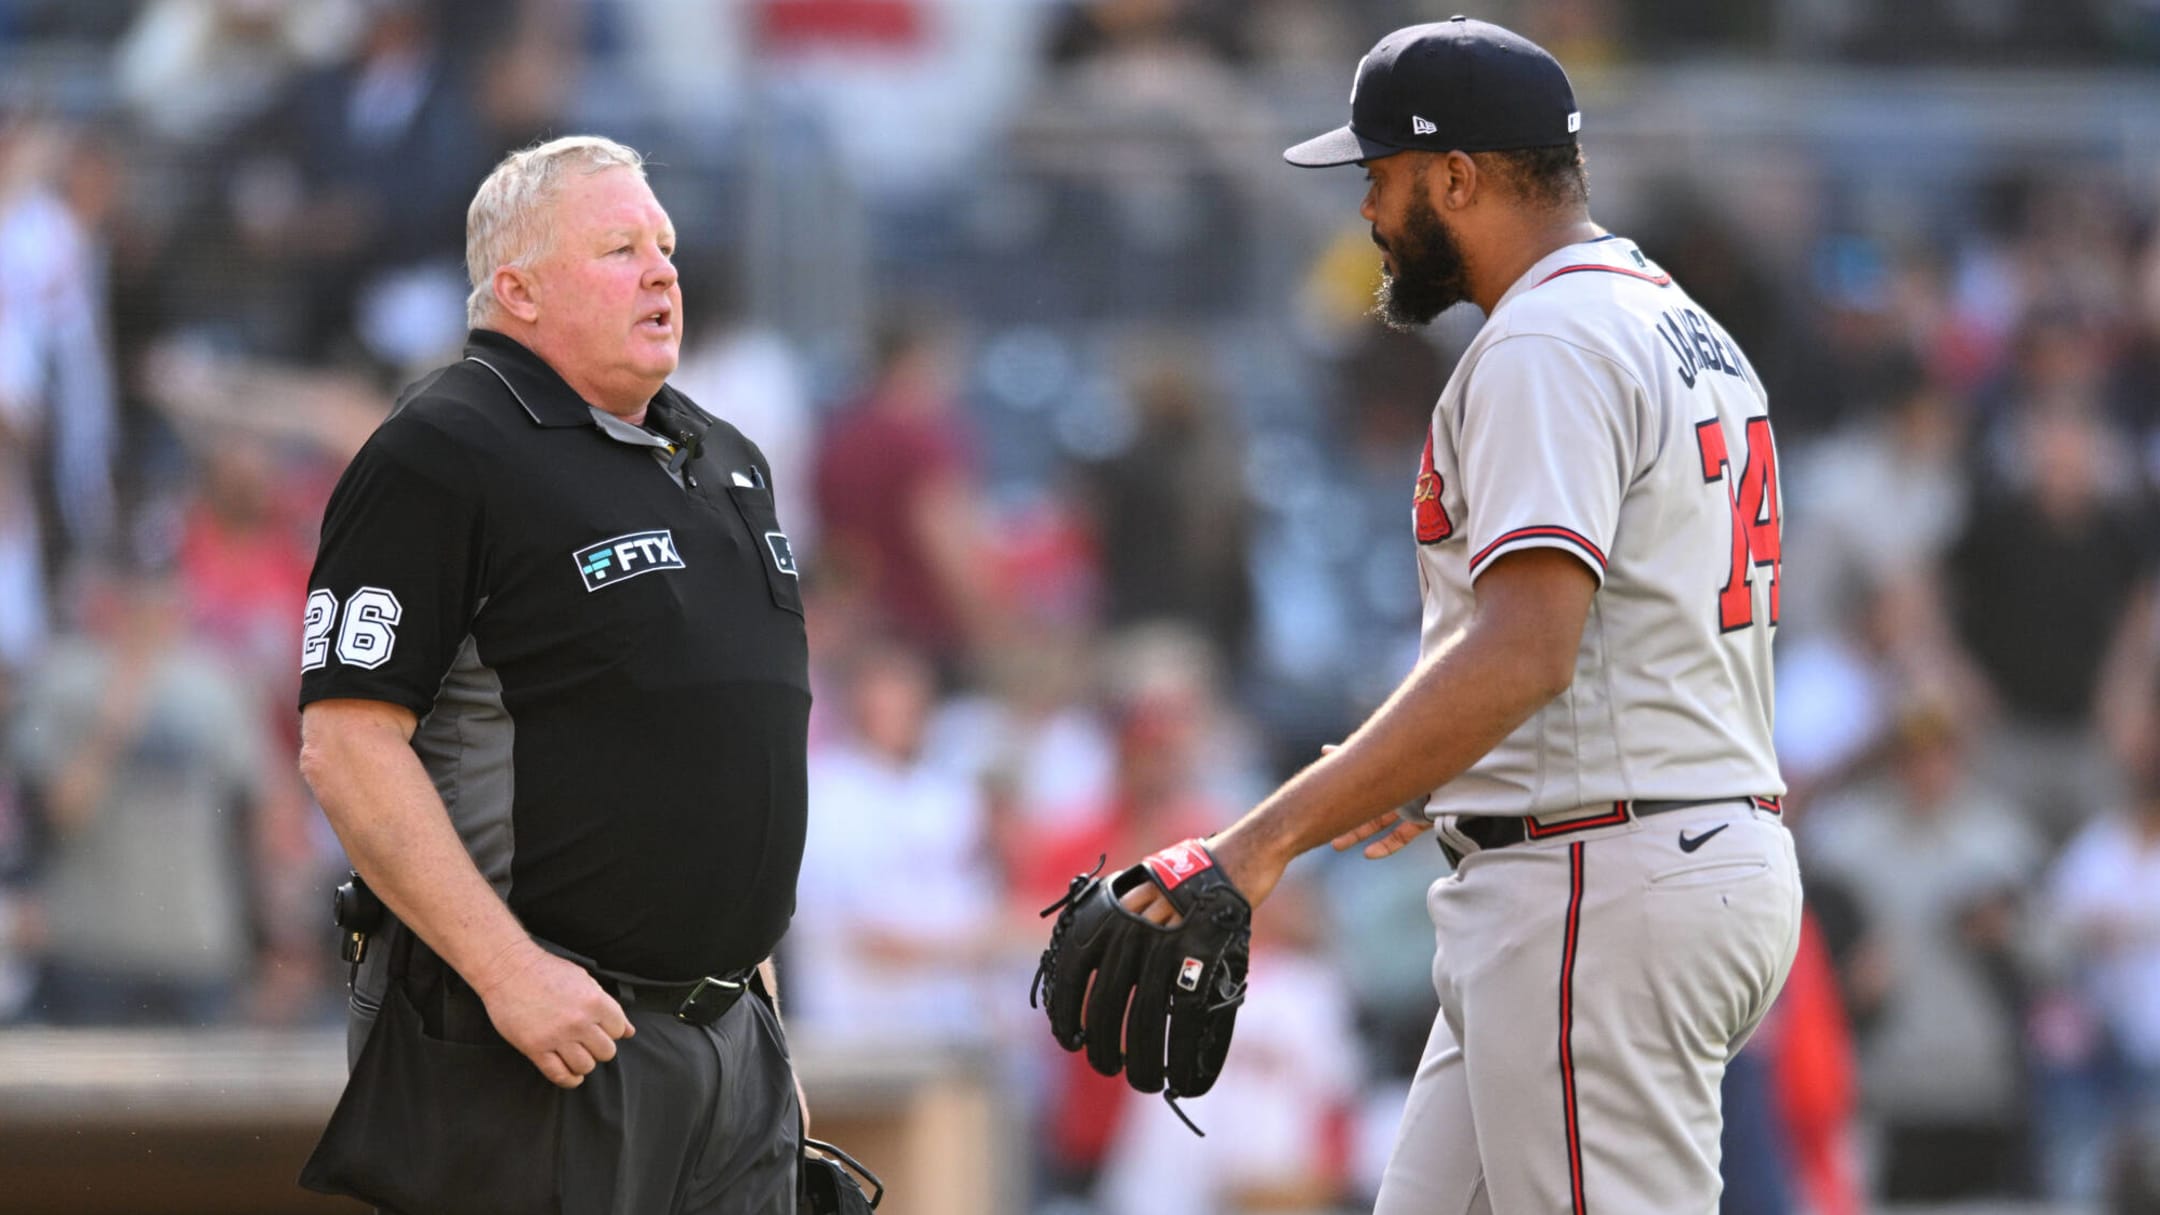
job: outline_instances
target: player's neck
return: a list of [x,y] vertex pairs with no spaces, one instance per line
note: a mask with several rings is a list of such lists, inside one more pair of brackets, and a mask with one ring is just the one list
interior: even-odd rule
[[1478,273],[1479,267],[1473,262],[1471,269],[1472,301],[1489,316],[1508,289],[1534,265],[1558,249],[1598,238],[1606,233],[1583,212],[1571,211],[1553,216],[1527,217],[1504,241],[1495,242],[1501,254],[1491,260],[1489,273]]

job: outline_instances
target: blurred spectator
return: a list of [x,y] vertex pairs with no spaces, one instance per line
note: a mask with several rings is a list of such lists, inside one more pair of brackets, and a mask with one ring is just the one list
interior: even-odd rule
[[1783,1134],[1779,1147],[1801,1208],[1815,1215],[1859,1215],[1866,1207],[1857,1156],[1858,1075],[1852,1034],[1829,945],[1812,896],[1804,914],[1798,951],[1783,992],[1758,1036],[1774,1086],[1775,1119]]
[[1721,1215],[1790,1215],[1795,1210],[1791,1169],[1786,1156],[1790,1135],[1777,1109],[1773,1085],[1776,1077],[1759,1036],[1728,1060],[1719,1095],[1723,1118],[1719,1166],[1723,1189],[1718,1206]]
[[1245,56],[1248,27],[1243,6],[1223,0],[1069,0],[1046,39],[1046,59],[1059,68],[1092,58],[1127,53],[1144,46],[1172,46],[1229,63]]
[[305,476],[309,466],[250,433],[212,431],[197,451],[199,485],[179,512],[178,574],[186,620],[195,639],[239,680],[269,754],[258,793],[250,859],[264,940],[266,966],[251,1015],[260,1020],[287,1021],[311,1012],[329,956],[315,912],[340,859],[316,826],[315,807],[286,757],[298,754],[298,664],[302,614],[315,539],[306,521],[320,516],[329,485]]
[[285,178],[288,197],[254,220],[268,225],[305,273],[303,353],[316,357],[352,352],[353,338],[374,359],[391,368],[424,364],[463,336],[465,279],[460,238],[471,182],[482,176],[499,149],[489,148],[475,118],[473,72],[441,41],[435,9],[421,0],[370,0],[355,59],[302,76],[248,141],[257,151],[250,171],[266,182]]
[[1996,698],[2002,726],[1986,748],[1995,788],[2019,804],[2031,821],[2058,839],[2089,817],[2119,803],[2120,770],[2096,725],[2101,710],[2133,700],[2155,685],[2156,648],[2152,634],[2155,552],[2151,513],[2133,498],[2119,452],[2089,408],[2077,401],[2047,400],[2032,403],[2016,420],[2015,481],[1977,493],[1964,530],[1947,557],[1948,578],[1957,630]]
[[847,734],[827,740],[810,757],[808,835],[798,895],[801,911],[789,940],[790,1010],[802,1023],[856,1040],[979,1041],[986,1035],[987,965],[998,927],[1001,884],[988,845],[982,804],[974,788],[922,747],[936,687],[927,663],[903,647],[871,643],[855,654],[838,681]]
[[[1042,818],[1008,837],[1008,864],[1018,904],[1031,913],[1059,897],[1074,874],[1093,871],[1106,857],[1127,864],[1167,839],[1208,836],[1232,820],[1241,805],[1218,791],[1231,779],[1222,774],[1223,754],[1214,744],[1222,725],[1213,658],[1203,638],[1174,626],[1156,625],[1127,632],[1106,648],[1106,712],[1116,747],[1115,781],[1103,805],[1072,805],[1061,819]],[[1100,1181],[1120,1127],[1130,1116],[1125,1081],[1093,1073],[1082,1055],[1057,1053],[1052,1058],[1043,1142],[1051,1188],[1066,1194],[1086,1194]]]
[[212,1024],[227,1014],[251,974],[254,946],[250,913],[252,840],[265,768],[261,722],[244,684],[225,663],[189,636],[179,585],[168,570],[141,566],[85,577],[82,634],[57,642],[29,682],[13,729],[12,754],[46,819],[50,851],[41,864],[41,895],[50,931],[33,1015],[58,1024]]
[[[1074,628],[1037,628],[1024,640],[997,645],[987,656],[978,684],[944,703],[933,726],[933,750],[976,781],[990,799],[1000,855],[1012,863],[1035,849],[1040,833],[1066,831],[1096,815],[1109,800],[1118,762],[1115,742],[1098,709],[1095,688],[1098,653],[1091,636]],[[1044,902],[1063,890],[1063,877],[1052,873]]]
[[140,14],[117,49],[114,62],[115,87],[139,123],[158,137],[200,145],[215,142],[269,109],[294,73],[328,64],[347,51],[359,33],[366,0],[153,0]]
[[1888,779],[1821,802],[1809,812],[1801,839],[1809,872],[1843,884],[1862,906],[1869,932],[1861,956],[1848,970],[1848,987],[1859,1029],[1865,1108],[1879,1135],[1878,1194],[1891,1201],[1931,1201],[2024,1193],[2026,1118],[2019,1030],[2023,999],[2012,960],[2014,912],[2042,843],[2016,807],[1979,779],[1954,718],[1941,705],[1917,704],[1900,714],[1891,749]]
[[2041,1111],[2045,1172],[2051,1197],[2088,1203],[2102,1196],[2112,1178],[2141,1151],[2160,1146],[2160,768],[2153,768],[2127,811],[2098,818],[2077,833],[2050,871],[2042,912],[2059,953],[2047,959],[2067,978],[2067,988],[2034,1021],[2047,1086]]
[[989,629],[995,612],[985,582],[988,546],[972,440],[957,399],[956,336],[942,320],[896,310],[877,333],[871,375],[859,397],[830,419],[815,457],[814,486],[825,569],[858,588],[879,621],[899,638],[929,654],[949,680],[971,648]]
[[[1785,480],[1788,495],[1809,506],[1788,524],[1783,559],[1793,576],[1787,581],[1780,622],[1805,628],[1851,630],[1875,593],[1918,593],[1936,577],[1942,556],[1962,533],[1969,499],[1963,405],[1930,377],[1917,357],[1900,358],[1886,380],[1887,396],[1867,419],[1793,452]],[[1942,644],[1943,638],[1901,637],[1891,642]]]
[[[692,76],[713,73],[715,63],[735,65],[734,80],[750,82],[751,117],[786,115],[790,143],[811,127],[820,145],[830,146],[871,209],[923,200],[944,200],[995,138],[1037,68],[1031,49],[1046,6],[1033,2],[982,3],[978,0],[747,0],[722,6],[667,0],[638,0],[646,45],[674,39],[679,26],[690,25],[688,45],[660,51],[657,58]],[[722,53],[718,60],[692,58],[702,48]],[[683,102],[664,98],[660,105],[679,112]]]
[[678,368],[669,381],[710,413],[755,437],[769,464],[778,514],[800,563],[815,563],[817,524],[810,474],[815,421],[801,357],[782,334],[757,324],[742,311],[740,269],[716,256],[701,270],[687,276],[684,283],[684,340]]
[[28,786],[9,754],[5,725],[15,717],[16,684],[5,666],[0,666],[0,757],[10,761],[0,764],[0,1027],[13,1023],[24,1014],[36,982],[36,959],[43,945],[43,914],[34,886],[37,826],[32,819]]
[[19,666],[35,658],[48,626],[50,575],[73,557],[95,555],[112,539],[115,505],[111,466],[118,444],[113,358],[105,337],[109,307],[100,232],[111,198],[98,192],[67,190],[74,166],[72,142],[63,131],[39,121],[0,121],[0,666]]
[[1192,371],[1189,351],[1165,349],[1137,358],[1131,393],[1139,421],[1137,432],[1121,452],[1089,468],[1088,477],[1107,591],[1106,624],[1113,629],[1148,620],[1175,621],[1199,631],[1224,657],[1240,662],[1247,653],[1252,613],[1246,550],[1254,508],[1245,489],[1243,457],[1236,424],[1220,394]]

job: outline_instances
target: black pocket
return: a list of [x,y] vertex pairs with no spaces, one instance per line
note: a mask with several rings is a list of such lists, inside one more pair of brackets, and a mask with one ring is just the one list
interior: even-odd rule
[[[799,1215],[871,1215],[884,1195],[883,1185],[856,1161],[830,1144],[809,1139],[804,1146],[814,1146],[828,1155],[816,1156],[805,1152],[801,1159],[798,1199]],[[870,1181],[875,1193],[866,1194],[857,1173]],[[853,1171],[834,1160],[835,1156],[846,1161]]]
[[559,1148],[562,1091],[545,1079],[523,1055],[500,1038],[478,1044],[430,1038],[404,981],[393,980],[335,1111],[300,1177],[301,1186],[322,1193],[348,1195],[404,1215],[558,1215],[554,1162]]
[[797,563],[790,540],[780,526],[772,493],[768,488],[730,485],[728,492],[760,552],[772,599],[776,606],[800,615],[803,611]]

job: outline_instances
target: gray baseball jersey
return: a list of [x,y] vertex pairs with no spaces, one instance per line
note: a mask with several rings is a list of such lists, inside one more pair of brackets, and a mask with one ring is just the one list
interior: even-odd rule
[[1778,612],[1779,498],[1775,453],[1761,384],[1737,346],[1667,275],[1621,237],[1562,247],[1536,264],[1502,297],[1444,389],[1435,410],[1416,492],[1415,519],[1423,603],[1422,649],[1428,655],[1470,619],[1476,578],[1507,552],[1555,546],[1581,559],[1601,583],[1585,628],[1572,686],[1428,802],[1429,814],[1526,814],[1628,800],[1782,794],[1773,750],[1771,644]]
[[1762,386],[1730,337],[1629,241],[1610,237],[1561,249],[1535,264],[1500,300],[1440,397],[1417,487],[1415,513],[1428,654],[1469,621],[1477,578],[1510,551],[1549,545],[1579,558],[1598,579],[1570,687],[1428,802],[1460,863],[1427,896],[1438,939],[1433,975],[1440,1008],[1381,1187],[1377,1215],[1502,1215],[1717,1211],[1721,1081],[1728,1059],[1762,1019],[1786,977],[1800,932],[1800,884],[1790,837],[1777,816],[1781,783],[1771,745],[1771,642],[1778,610],[1780,504],[1775,453]]

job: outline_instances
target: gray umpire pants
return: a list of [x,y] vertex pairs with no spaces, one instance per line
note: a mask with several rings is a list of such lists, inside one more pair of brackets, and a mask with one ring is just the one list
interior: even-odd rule
[[[691,1026],[666,1013],[632,1009],[636,1035],[618,1042],[617,1058],[597,1067],[578,1088],[561,1091],[562,1114],[553,1165],[561,1215],[796,1215],[801,1129],[793,1069],[779,1017],[765,998],[748,993],[711,1026]],[[348,1063],[358,1059],[386,984],[387,941],[377,940],[357,979],[348,1027]],[[458,985],[469,1004],[447,1029],[464,1041],[494,1033],[477,998]]]

